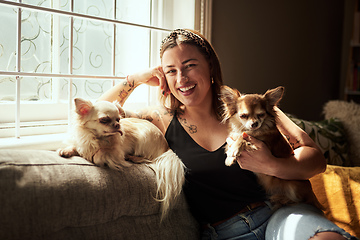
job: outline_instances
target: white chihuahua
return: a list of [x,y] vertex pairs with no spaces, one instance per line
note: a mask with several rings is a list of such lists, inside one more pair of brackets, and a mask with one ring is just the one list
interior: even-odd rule
[[181,192],[184,181],[185,166],[174,152],[170,149],[164,136],[160,130],[149,121],[135,118],[120,118],[125,112],[117,102],[112,103],[104,101],[100,101],[93,104],[90,101],[79,98],[75,98],[76,113],[76,118],[73,125],[74,129],[72,138],[68,147],[57,150],[60,156],[65,157],[80,156],[93,163],[99,166],[107,166],[116,170],[120,170],[124,167],[129,167],[133,165],[129,160],[135,163],[145,163],[155,171],[157,182],[157,192],[156,199],[161,202],[162,220],[165,216],[174,201]]

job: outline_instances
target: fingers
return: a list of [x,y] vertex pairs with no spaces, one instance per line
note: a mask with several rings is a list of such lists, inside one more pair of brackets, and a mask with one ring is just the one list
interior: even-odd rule
[[158,79],[160,89],[162,93],[162,94],[166,96],[170,91],[167,83],[165,75],[163,71],[162,66],[157,66],[159,67],[154,68],[152,75]]
[[254,137],[252,137],[245,132],[242,133],[242,138],[248,142],[255,145],[259,144],[259,142],[262,142]]
[[164,77],[160,79],[159,80],[159,84],[161,91],[164,96],[167,96],[170,92],[167,82],[165,77]]
[[131,75],[131,77],[134,81],[136,87],[137,86],[141,84],[146,84],[150,86],[159,86],[161,91],[163,95],[166,95],[170,93],[170,90],[167,83],[166,78],[161,65],[156,67],[147,69],[143,71]]
[[136,73],[131,76],[134,81],[135,81],[135,85],[146,84],[150,86],[161,86],[161,81],[164,81],[165,77],[162,71],[162,69],[159,65],[159,67],[151,68]]
[[165,75],[164,73],[161,66],[157,66],[159,67],[155,67],[152,74],[153,76],[158,78],[159,80],[159,85],[162,86],[164,81],[167,79],[165,79]]
[[162,72],[162,68],[159,66],[154,68],[152,68],[150,73],[151,75],[148,80],[148,84],[151,85],[156,86],[160,86],[161,88],[161,82],[163,81],[164,75]]
[[243,134],[234,133],[230,133],[226,140],[227,144],[230,145],[235,142],[238,138],[242,137],[245,140],[249,141],[251,140],[249,135],[245,132],[241,133]]

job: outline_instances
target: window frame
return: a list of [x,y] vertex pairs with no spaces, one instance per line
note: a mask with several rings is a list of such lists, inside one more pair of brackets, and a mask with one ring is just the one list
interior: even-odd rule
[[[83,79],[112,80],[112,85],[116,85],[116,81],[123,80],[126,76],[115,76],[115,66],[112,66],[112,76],[92,75],[85,75],[73,74],[72,69],[72,58],[70,57],[69,66],[70,74],[40,73],[25,72],[21,71],[21,24],[17,24],[17,44],[16,71],[0,71],[0,75],[11,76],[16,78],[16,100],[12,103],[0,103],[0,115],[10,115],[14,116],[14,121],[3,119],[0,123],[0,148],[45,149],[54,150],[60,146],[66,135],[66,131],[70,122],[70,116],[67,120],[62,117],[58,120],[46,119],[46,109],[68,108],[68,117],[72,112],[73,98],[71,92],[71,87],[68,88],[69,93],[67,102],[59,103],[34,103],[24,102],[20,100],[20,77],[49,77],[53,79],[60,78],[69,78],[69,86],[72,86],[72,79]],[[116,26],[120,24],[153,30],[159,32],[170,32],[172,29],[153,26],[155,24],[146,25],[116,20],[115,11],[113,19],[109,18],[88,15],[74,12],[73,5],[75,0],[70,0],[71,4],[71,10],[67,11],[22,3],[18,2],[0,0],[0,4],[9,5],[18,9],[17,16],[17,23],[21,22],[22,9],[28,9],[34,11],[46,12],[51,14],[69,16],[70,36],[72,36],[74,18],[81,18],[90,20],[106,22],[114,25],[114,36],[116,33]],[[212,0],[195,0],[195,12],[194,29],[197,29],[209,39],[211,34],[211,12]],[[39,121],[24,120],[20,121],[20,117],[24,111],[31,111],[31,107],[35,108],[39,106],[44,107],[44,116],[39,117]],[[155,103],[156,99],[156,89],[147,86],[148,96],[147,105],[151,105]],[[159,8],[156,4],[163,4],[164,0],[152,0],[152,7],[153,15],[161,14]],[[157,51],[160,40],[155,36],[151,41],[150,51]],[[149,61],[150,65],[157,61],[155,59],[156,54],[150,53],[152,57]],[[38,128],[35,134],[31,133],[34,128]],[[158,16],[157,21],[163,19],[164,16]],[[71,57],[73,49],[70,47],[69,54]],[[71,37],[69,45],[74,47]],[[116,38],[113,38],[113,47],[116,43]],[[116,1],[114,1],[114,9],[116,9]],[[131,108],[137,106],[129,104]],[[115,58],[115,52],[113,52],[113,58]]]

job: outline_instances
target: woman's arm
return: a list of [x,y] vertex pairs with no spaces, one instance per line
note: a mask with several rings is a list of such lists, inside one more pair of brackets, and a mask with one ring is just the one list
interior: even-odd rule
[[124,80],[107,91],[97,100],[100,101],[111,101],[109,102],[117,101],[123,106],[126,100],[132,92],[137,86],[134,82],[130,80],[130,76],[127,76]]
[[153,86],[160,86],[163,90],[166,85],[165,77],[163,72],[161,66],[149,69],[135,74],[129,75],[122,82],[110,89],[101,96],[98,100],[109,101],[118,101],[122,106],[126,100],[136,87],[144,83]]
[[[160,86],[163,92],[167,90],[166,80],[162,70],[161,66],[153,68],[127,76],[124,80],[103,94],[97,101],[111,101],[109,102],[117,101],[123,106],[125,102],[130,95],[136,87],[142,84],[146,84],[152,86]],[[170,115],[164,108],[154,107],[149,107],[136,112],[125,110],[125,117],[134,117],[148,120],[157,126],[163,133],[166,129],[167,125],[164,121],[163,115],[164,116]]]
[[288,158],[277,158],[272,155],[270,151],[264,143],[250,136],[247,137],[248,140],[257,146],[259,150],[252,152],[243,152],[238,159],[238,162],[242,168],[256,172],[258,172],[284,179],[308,179],[326,170],[326,161],[321,151],[318,147],[306,133],[289,119],[280,109],[276,108],[276,111],[278,115],[278,122],[277,126],[282,134],[287,137],[294,149],[294,155]]

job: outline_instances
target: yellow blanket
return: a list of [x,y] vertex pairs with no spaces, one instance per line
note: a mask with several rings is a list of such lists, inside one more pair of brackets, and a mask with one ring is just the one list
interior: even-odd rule
[[328,165],[326,172],[325,172],[314,177],[310,180],[312,184],[315,194],[320,202],[325,208],[324,212],[328,218],[339,226],[355,236],[360,237],[360,167],[343,167]]

